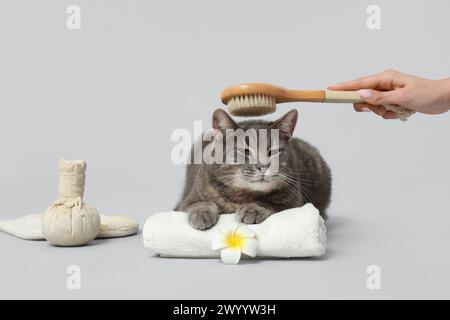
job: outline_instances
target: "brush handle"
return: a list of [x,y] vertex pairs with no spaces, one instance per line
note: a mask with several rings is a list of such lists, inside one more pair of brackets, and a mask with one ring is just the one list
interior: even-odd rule
[[[276,103],[289,102],[311,102],[334,103],[356,103],[363,102],[358,91],[345,91],[323,90],[287,90],[276,97]],[[400,120],[405,121],[415,112],[399,106],[393,105],[383,105],[386,109],[390,111],[395,112]]]
[[362,100],[358,92],[359,91],[343,91],[321,90],[288,90],[276,97],[277,103],[290,102],[312,102],[335,103],[353,103],[362,102]]
[[358,91],[341,91],[325,90],[325,98],[322,102],[329,103],[356,103],[364,101],[362,100]]

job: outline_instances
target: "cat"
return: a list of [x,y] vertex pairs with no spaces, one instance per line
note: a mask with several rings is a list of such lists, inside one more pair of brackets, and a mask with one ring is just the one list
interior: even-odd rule
[[[262,132],[272,137],[270,129],[278,129],[278,139],[277,150],[271,150],[272,138],[268,139],[268,150],[263,150],[267,156],[265,162],[259,161],[250,165],[249,160],[242,164],[217,163],[211,164],[188,164],[185,185],[181,199],[174,210],[187,212],[189,224],[194,228],[200,230],[209,229],[217,223],[220,214],[235,213],[238,221],[247,224],[258,224],[274,213],[291,208],[300,207],[309,202],[313,204],[320,212],[321,216],[326,219],[326,210],[330,202],[331,194],[331,173],[330,169],[316,148],[301,139],[292,137],[297,122],[298,114],[296,110],[291,110],[279,119],[275,121],[248,120],[237,123],[223,110],[219,109],[213,112],[212,127],[226,138],[230,131],[240,129],[256,129],[258,140]],[[248,138],[243,150],[239,150],[242,146],[237,145],[233,147],[233,152],[244,153],[246,158],[249,154]],[[271,171],[272,153],[276,153],[278,171]],[[192,146],[191,159],[196,144],[200,143],[203,148],[214,142],[201,140]],[[224,153],[229,152],[225,146]]]

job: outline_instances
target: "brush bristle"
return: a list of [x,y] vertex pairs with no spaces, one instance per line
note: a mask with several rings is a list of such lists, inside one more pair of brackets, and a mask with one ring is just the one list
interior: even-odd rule
[[229,110],[232,115],[237,116],[259,116],[268,114],[272,113],[276,111],[276,101],[274,97],[268,95],[258,94],[252,95],[246,95],[233,97],[228,100],[227,105]]

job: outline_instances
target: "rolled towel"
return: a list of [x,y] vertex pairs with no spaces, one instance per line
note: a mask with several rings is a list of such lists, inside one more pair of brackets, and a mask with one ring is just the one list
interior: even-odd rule
[[[300,208],[289,209],[272,215],[260,224],[246,225],[256,234],[257,246],[256,257],[279,257],[286,258],[322,256],[326,250],[326,228],[323,220],[320,216],[318,210],[311,204],[307,204]],[[232,213],[221,215],[217,224],[211,229],[204,231],[197,230],[188,225],[188,213],[171,211],[158,213],[149,217],[145,223],[143,230],[144,247],[152,253],[165,257],[215,258],[220,256],[220,251],[211,250],[211,240],[215,233],[221,230],[233,228],[239,224]]]

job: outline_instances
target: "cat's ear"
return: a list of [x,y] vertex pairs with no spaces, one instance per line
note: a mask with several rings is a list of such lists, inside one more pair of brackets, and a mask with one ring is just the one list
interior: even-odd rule
[[236,129],[239,127],[238,126],[234,121],[224,110],[220,109],[216,109],[213,114],[212,119],[212,124],[213,128],[221,131],[225,131],[227,129]]
[[298,113],[297,110],[293,109],[288,112],[282,117],[274,122],[271,126],[271,128],[276,129],[278,129],[289,137],[291,137],[295,128],[297,121],[298,117]]

